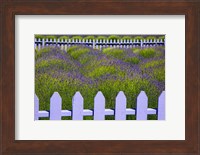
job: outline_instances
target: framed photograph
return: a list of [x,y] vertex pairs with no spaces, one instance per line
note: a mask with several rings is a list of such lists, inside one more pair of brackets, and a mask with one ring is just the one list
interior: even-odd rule
[[154,1],[100,1],[58,1],[13,1],[0,2],[0,30],[2,35],[0,40],[1,54],[0,60],[1,68],[1,142],[0,148],[2,154],[86,154],[164,154],[199,154],[199,133],[198,129],[199,115],[199,74],[200,2],[196,1],[166,1],[162,2]]

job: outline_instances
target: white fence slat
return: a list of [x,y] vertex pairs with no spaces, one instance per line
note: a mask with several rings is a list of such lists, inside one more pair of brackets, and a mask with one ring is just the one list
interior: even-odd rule
[[126,120],[126,115],[136,115],[136,120],[147,120],[148,113],[149,114],[157,114],[158,120],[165,120],[165,91],[163,91],[160,95],[158,99],[158,108],[156,109],[152,108],[148,108],[148,100],[147,96],[144,91],[141,91],[137,98],[136,109],[128,108],[126,108],[126,97],[123,91],[120,91],[117,96],[115,102],[115,109],[105,109],[105,98],[101,91],[99,91],[95,97],[94,100],[94,110],[88,109],[83,109],[83,106],[84,100],[80,92],[76,92],[72,100],[72,111],[70,110],[62,110],[62,99],[59,94],[58,92],[54,92],[50,100],[50,112],[46,111],[39,111],[39,100],[36,94],[35,93],[34,100],[34,120],[38,120],[41,117],[50,117],[50,120],[61,120],[62,116],[72,116],[72,120],[83,120],[83,116],[94,116],[94,120],[104,120],[106,115],[111,115],[111,116],[115,115],[115,120]]
[[36,94],[35,93],[34,100],[34,120],[38,120],[39,119],[39,115],[38,117],[39,113],[39,100]]
[[81,92],[76,92],[74,96],[73,95],[72,104],[72,119],[75,120],[83,120],[83,102],[84,100],[81,94],[79,93]]
[[115,120],[126,120],[126,97],[123,91],[120,91],[117,96],[116,98],[115,109]]
[[158,102],[158,110],[157,114],[158,116],[158,120],[165,120],[165,91],[163,91],[159,97]]
[[148,103],[148,99],[146,93],[143,91],[141,91],[137,98],[136,109],[136,119],[139,120],[147,120],[147,113]]
[[61,116],[62,116],[61,112],[62,108],[62,99],[58,92],[54,92],[54,93],[51,98],[50,101],[50,120],[61,120]]
[[105,98],[101,91],[99,91],[95,97],[94,102],[94,120],[104,120],[105,118]]

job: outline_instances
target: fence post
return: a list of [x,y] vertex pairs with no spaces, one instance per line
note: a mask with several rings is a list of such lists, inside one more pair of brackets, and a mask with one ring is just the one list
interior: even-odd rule
[[36,45],[37,39],[35,37],[35,45],[34,43],[35,50],[37,47],[37,43]]
[[58,46],[57,45],[57,42],[55,38],[54,40],[54,47]]
[[39,109],[39,100],[36,94],[35,93],[34,100],[34,120],[38,120],[40,118],[38,117],[39,113],[38,115]]
[[52,46],[53,42],[51,38],[50,41],[50,46]]
[[147,113],[148,103],[148,99],[146,93],[143,91],[141,91],[137,98],[136,111],[136,119],[139,120],[147,120]]
[[[143,47],[143,40],[141,38],[140,43],[141,45],[139,46]],[[145,43],[145,40],[144,41]]]
[[62,104],[62,99],[59,94],[58,92],[54,92],[54,93],[51,98],[50,101],[50,120],[61,120],[61,116]]
[[159,97],[158,102],[158,107],[157,112],[158,120],[165,120],[165,91],[163,91]]
[[67,53],[67,39],[65,39],[64,44],[64,49]]
[[126,120],[126,97],[123,91],[120,91],[117,96],[116,98],[115,109],[115,120]]
[[61,46],[60,47],[62,51],[64,48],[63,39],[61,39],[60,42],[61,42]]
[[93,39],[93,49],[95,49],[95,39]]
[[45,46],[49,46],[49,42],[47,37],[46,39],[45,44]]
[[74,96],[73,95],[72,104],[72,120],[83,120],[83,98],[81,94],[79,93],[81,92],[76,92]]
[[99,91],[95,97],[94,102],[94,120],[104,120],[105,118],[105,98],[101,91]]
[[45,46],[45,39],[43,37],[42,42],[42,48],[46,47]]

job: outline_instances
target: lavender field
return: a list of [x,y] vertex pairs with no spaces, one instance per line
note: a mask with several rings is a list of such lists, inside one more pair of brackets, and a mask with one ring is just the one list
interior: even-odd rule
[[[134,108],[136,104],[136,98],[141,90],[145,91],[148,97],[149,107],[156,108],[158,97],[163,90],[165,90],[165,51],[164,46],[155,47],[137,48],[103,48],[101,50],[83,46],[73,46],[64,51],[57,47],[46,47],[39,50],[35,49],[35,92],[40,100],[40,110],[49,110],[49,101],[54,91],[58,91],[62,98],[62,109],[66,109],[70,110],[72,107],[72,98],[76,91],[80,91],[84,99],[84,108],[93,109],[94,97],[98,91],[102,91],[106,99],[106,108],[114,108],[115,98],[119,91],[124,91],[127,98],[127,108]],[[106,120],[112,120],[115,116],[106,116]],[[156,119],[156,116],[150,115],[147,119]],[[94,118],[85,115],[84,119],[89,120]],[[135,119],[135,116],[127,116],[127,119]],[[64,117],[61,119],[72,119],[69,117]]]

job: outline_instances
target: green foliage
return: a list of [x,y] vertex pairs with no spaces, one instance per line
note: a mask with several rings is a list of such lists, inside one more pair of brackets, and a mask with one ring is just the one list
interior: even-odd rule
[[133,50],[133,53],[138,54],[141,50],[142,49],[136,48],[131,49]]
[[41,40],[46,37],[42,35],[35,35],[36,40],[37,39],[41,39]]
[[140,42],[142,42],[140,41],[145,39],[141,36],[137,36],[132,39],[137,40]]
[[82,40],[82,37],[80,36],[74,36],[70,39],[78,40]]
[[[139,54],[130,53],[135,57],[127,57],[125,49],[104,48],[100,56],[104,55],[103,58],[99,60],[100,57],[96,56],[96,51],[90,52],[90,48],[85,48],[78,46],[73,46],[68,49],[67,53],[63,53],[58,51],[45,54],[46,53],[52,50],[52,48],[46,48],[39,50],[41,51],[35,50],[36,62],[35,67],[36,71],[35,82],[35,91],[40,100],[40,110],[49,110],[49,100],[54,92],[58,92],[62,98],[62,109],[72,109],[72,99],[76,91],[80,91],[84,99],[84,109],[93,109],[95,96],[98,91],[102,91],[106,99],[106,108],[114,108],[116,95],[123,90],[127,98],[127,108],[135,108],[137,97],[140,91],[145,91],[148,97],[149,107],[152,108],[156,108],[158,97],[160,93],[155,85],[147,79],[141,77],[139,73],[133,71],[133,76],[128,77],[126,71],[121,70],[120,66],[116,66],[113,62],[118,58],[129,63],[136,64],[141,63],[141,65],[135,66],[140,68],[140,70],[144,68],[147,74],[148,74],[154,79],[161,81],[165,80],[164,60],[160,60],[160,58],[155,57],[154,60],[149,59],[146,63],[141,62],[145,59],[138,60],[138,56],[142,50],[137,48],[132,51]],[[78,76],[68,76],[68,73],[82,75],[89,81],[93,79],[94,83],[90,84],[82,82],[82,79]],[[135,116],[127,116],[128,119],[135,119]],[[84,117],[84,119],[93,119],[93,117]],[[113,115],[112,117],[106,117],[106,119],[114,119]],[[81,64],[81,67],[78,67],[74,64]],[[155,119],[155,116],[149,117],[149,119]],[[65,117],[62,119],[72,119],[69,117]],[[113,77],[118,77],[116,78],[110,78],[109,74]],[[126,63],[127,66],[131,65]],[[106,59],[103,59],[105,55]],[[67,59],[63,59],[64,56]]]
[[139,55],[145,58],[150,58],[154,57],[156,53],[154,48],[144,48],[146,49],[142,49],[139,53]]
[[161,67],[163,68],[159,67],[161,68],[157,68],[153,70],[153,77],[157,80],[161,82],[165,81],[165,68]]
[[120,39],[125,40],[127,41],[128,39],[129,41],[133,39],[129,36],[124,36]]
[[152,68],[160,65],[164,65],[165,61],[166,60],[153,60],[155,61],[151,61],[144,64],[142,64],[141,68],[143,69]]
[[113,74],[117,72],[117,69],[113,66],[101,66],[97,68],[96,68],[91,72],[87,75],[90,77],[95,78],[99,77],[103,75],[109,74]]
[[81,55],[90,51],[88,48],[82,48],[75,50],[70,53],[70,54],[74,59],[78,59],[80,55]]
[[107,37],[103,36],[99,36],[96,38],[98,41],[103,40],[101,41],[106,40],[107,40]]
[[146,40],[152,40],[152,41],[156,40],[156,37],[154,36],[150,36],[146,37]]
[[67,39],[68,41],[69,37],[67,36],[60,36],[59,39],[62,40],[62,39],[65,40]]
[[67,68],[67,66],[65,64],[63,60],[55,59],[50,59],[46,60],[42,60],[41,62],[37,63],[35,69],[37,70],[43,68],[41,69],[56,67],[56,68],[63,69]]
[[107,55],[112,56],[116,58],[121,58],[123,55],[123,50],[119,49],[109,48],[105,48],[104,50],[103,48],[103,53],[105,53]]
[[37,48],[35,51],[35,60],[36,60],[41,57],[43,53],[51,52],[49,51],[51,50],[50,47],[45,47],[47,48],[43,48],[39,50]]
[[161,36],[157,38],[160,40],[161,38],[164,42],[165,36]]
[[108,37],[108,40],[112,40],[112,41],[116,40],[116,42],[119,38],[120,40],[120,37],[115,35],[112,35]]
[[93,36],[87,36],[82,39],[87,40],[92,40],[96,38]]
[[67,49],[67,53],[71,54],[72,52],[77,50],[79,47],[77,46],[72,46]]
[[126,59],[125,58],[125,62],[128,62],[134,64],[138,64],[140,62],[139,58],[135,57],[131,57]]
[[55,40],[53,39],[57,39],[57,37],[56,36],[46,36],[45,38],[49,40],[50,39]]

